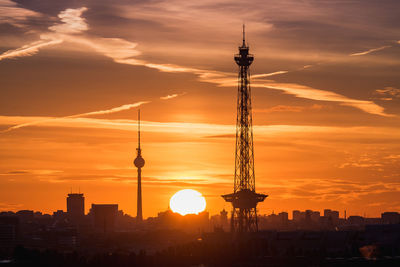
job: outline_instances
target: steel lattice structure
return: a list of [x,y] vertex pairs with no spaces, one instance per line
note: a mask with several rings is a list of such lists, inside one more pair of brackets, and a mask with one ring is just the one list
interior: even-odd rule
[[249,48],[245,42],[245,31],[243,25],[243,42],[239,49],[239,54],[235,55],[234,59],[239,67],[238,80],[237,112],[236,131],[235,167],[234,186],[234,193],[221,196],[228,202],[232,202],[233,208],[231,218],[231,231],[240,233],[247,232],[254,232],[258,230],[257,217],[257,212],[256,207],[258,202],[262,202],[268,196],[263,194],[257,194],[255,191],[254,152],[253,140],[252,117],[251,93],[250,82],[250,73],[249,68],[254,59],[253,55],[249,54]]

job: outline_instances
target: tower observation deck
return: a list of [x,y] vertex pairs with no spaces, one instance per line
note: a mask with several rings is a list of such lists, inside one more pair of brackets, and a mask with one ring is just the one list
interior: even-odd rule
[[254,155],[252,120],[251,91],[250,84],[250,72],[249,67],[252,63],[254,59],[253,55],[249,54],[249,48],[246,44],[245,39],[245,29],[243,24],[243,42],[239,49],[239,53],[234,56],[235,61],[239,67],[238,82],[237,109],[236,134],[235,162],[234,189],[233,193],[221,196],[227,201],[232,203],[233,208],[231,216],[231,231],[239,233],[258,231],[257,214],[256,205],[260,202],[264,201],[267,195],[256,193],[255,188]]

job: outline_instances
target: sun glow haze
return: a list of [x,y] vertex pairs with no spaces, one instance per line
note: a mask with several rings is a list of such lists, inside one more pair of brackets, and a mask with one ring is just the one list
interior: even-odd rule
[[206,206],[206,201],[202,194],[195,190],[189,189],[185,189],[179,191],[172,196],[170,200],[170,207],[173,212],[178,213],[182,215],[193,214],[197,214],[205,210]]

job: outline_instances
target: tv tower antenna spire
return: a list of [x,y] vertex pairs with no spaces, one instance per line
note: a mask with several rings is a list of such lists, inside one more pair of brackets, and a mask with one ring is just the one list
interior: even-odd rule
[[237,105],[236,139],[235,160],[234,189],[234,193],[221,196],[228,202],[231,202],[233,207],[231,218],[231,231],[239,233],[252,232],[258,231],[257,214],[256,205],[260,202],[264,201],[267,195],[255,193],[254,153],[253,141],[252,118],[251,93],[250,82],[250,75],[249,68],[255,57],[249,53],[249,48],[245,42],[245,27],[243,23],[243,42],[239,49],[239,54],[235,55],[234,59],[239,67],[238,92]]
[[245,24],[243,24],[243,42],[242,46],[245,47]]
[[140,139],[140,110],[138,110],[138,141],[137,156],[133,162],[137,169],[138,186],[137,187],[137,215],[136,219],[140,221],[144,220],[143,219],[142,210],[142,198],[141,177],[141,170],[144,165],[145,165],[145,161],[142,156],[141,154]]

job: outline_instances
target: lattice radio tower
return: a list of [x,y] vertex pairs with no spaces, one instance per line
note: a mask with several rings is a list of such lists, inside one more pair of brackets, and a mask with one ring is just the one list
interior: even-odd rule
[[243,42],[239,49],[239,54],[235,55],[234,59],[239,67],[238,80],[237,111],[236,134],[235,164],[234,187],[234,193],[221,196],[228,202],[231,202],[233,207],[231,218],[231,231],[238,233],[253,232],[258,231],[257,214],[256,206],[258,202],[262,202],[268,196],[263,194],[259,194],[255,192],[254,155],[253,139],[252,120],[251,92],[250,85],[250,73],[249,68],[255,57],[249,53],[249,48],[246,44],[245,39],[245,27],[243,24]]

